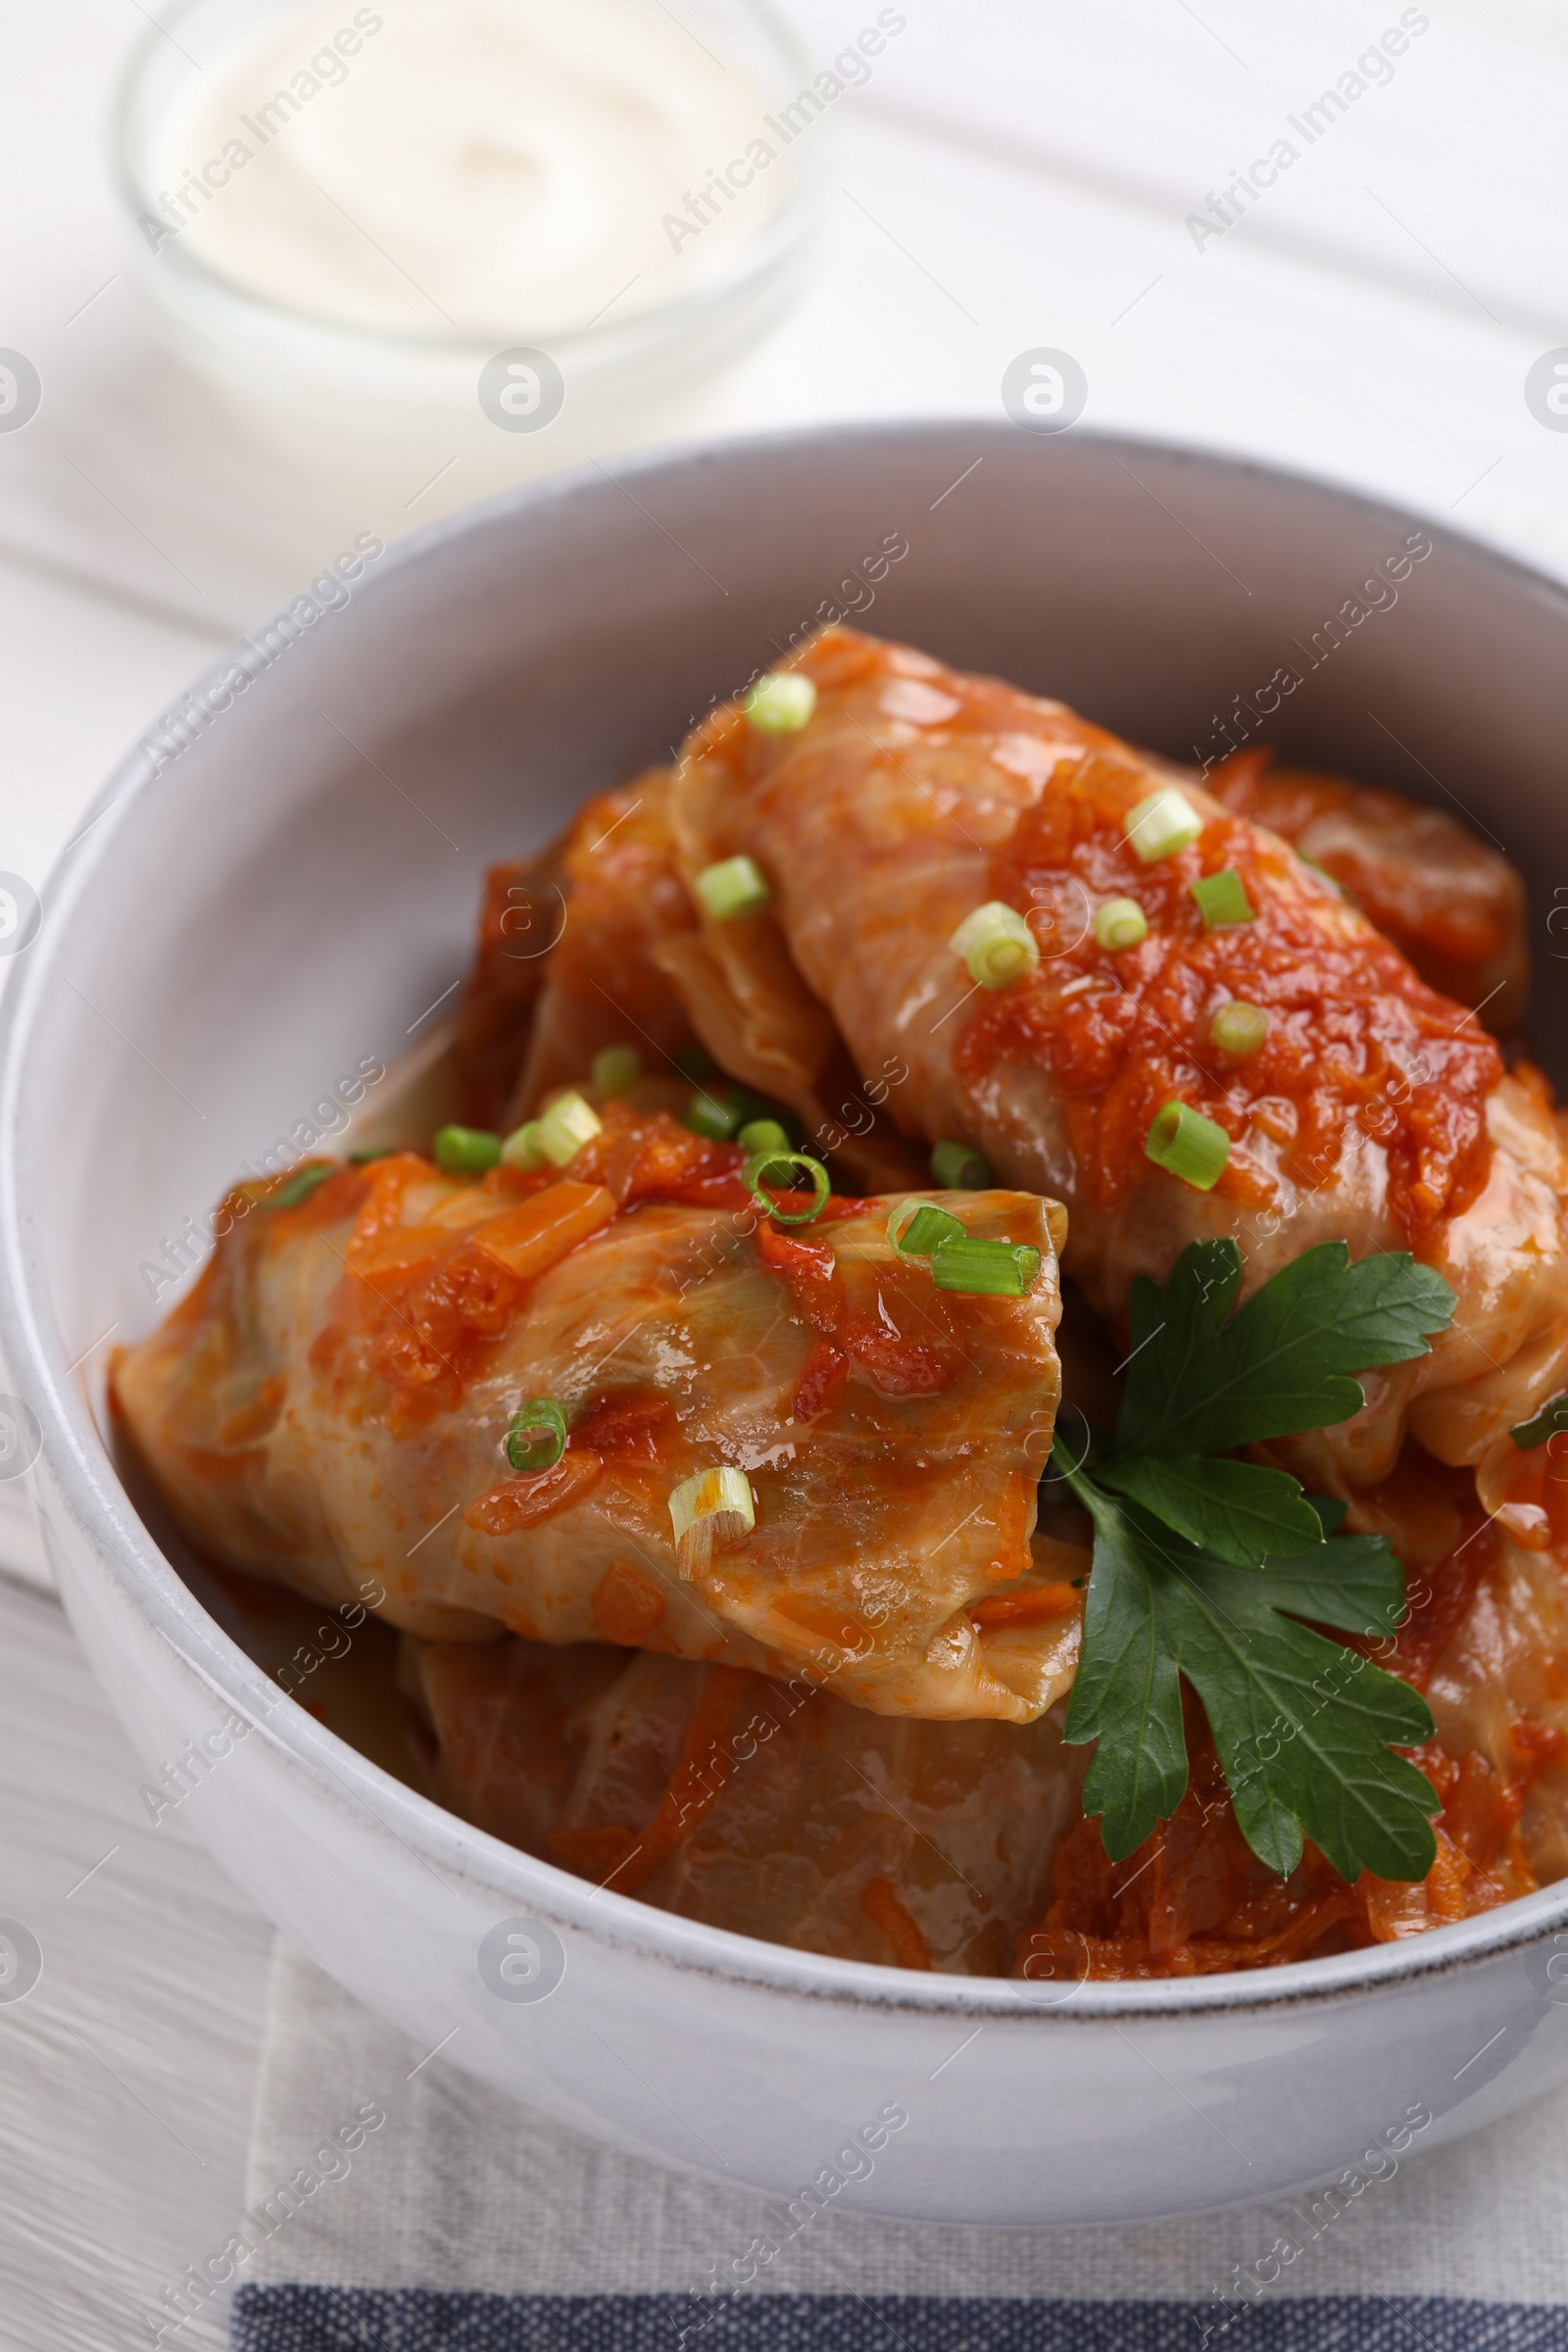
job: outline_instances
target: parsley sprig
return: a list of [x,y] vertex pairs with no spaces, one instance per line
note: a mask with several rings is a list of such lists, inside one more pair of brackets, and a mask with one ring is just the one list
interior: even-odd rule
[[1347,1881],[1365,1867],[1384,1879],[1422,1879],[1435,1859],[1432,1784],[1394,1747],[1420,1743],[1435,1728],[1425,1701],[1412,1689],[1301,1620],[1375,1639],[1395,1632],[1404,1604],[1404,1571],[1384,1538],[1337,1535],[1345,1506],[1309,1496],[1290,1474],[1227,1455],[1252,1443],[1343,1422],[1365,1402],[1355,1373],[1419,1357],[1454,1313],[1455,1296],[1439,1275],[1400,1253],[1350,1261],[1343,1242],[1310,1249],[1235,1309],[1243,1260],[1229,1238],[1191,1244],[1163,1288],[1143,1276],[1132,1285],[1129,1375],[1113,1436],[1094,1435],[1086,1458],[1075,1462],[1059,1437],[1051,1465],[1094,1519],[1094,1544],[1081,1660],[1066,1718],[1066,1740],[1098,1742],[1083,1792],[1112,1861],[1127,1857],[1178,1804],[1189,1782],[1180,1681],[1191,1684],[1208,1717],[1239,1825],[1255,1855],[1283,1876],[1296,1867],[1308,1835]]

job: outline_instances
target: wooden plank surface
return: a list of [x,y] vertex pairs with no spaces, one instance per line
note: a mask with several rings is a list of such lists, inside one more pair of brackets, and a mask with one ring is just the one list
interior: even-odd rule
[[[146,2315],[169,2310],[162,2290],[223,2244],[239,2205],[271,1931],[172,1812],[154,1825],[137,1792],[142,1776],[53,1598],[0,1576],[0,1915],[23,1924],[40,1947],[43,1973],[23,1998],[0,1998],[0,2338],[9,2352],[122,2352],[154,2344]],[[172,2339],[191,2352],[210,2352],[224,2341],[223,2314],[215,2305]]]

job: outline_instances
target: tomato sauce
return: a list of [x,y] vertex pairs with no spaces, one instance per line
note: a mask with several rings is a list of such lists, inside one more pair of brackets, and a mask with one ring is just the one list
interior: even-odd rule
[[[585,1240],[608,1191],[619,1217],[645,1203],[678,1203],[729,1212],[756,1236],[764,1262],[786,1279],[795,1306],[820,1341],[801,1399],[808,1419],[833,1400],[850,1360],[859,1358],[895,1393],[918,1393],[943,1385],[954,1368],[941,1348],[898,1339],[875,1314],[851,1306],[828,1246],[797,1238],[761,1214],[743,1177],[746,1156],[736,1145],[697,1137],[663,1112],[642,1112],[614,1101],[603,1106],[603,1128],[563,1170],[492,1169],[473,1189],[495,1215],[490,1225],[452,1227],[433,1219],[406,1222],[410,1188],[430,1180],[430,1162],[407,1151],[328,1180],[292,1215],[325,1223],[356,1213],[329,1319],[311,1350],[314,1370],[331,1373],[351,1333],[368,1344],[364,1362],[393,1392],[389,1419],[394,1430],[455,1409],[526,1301],[534,1279],[572,1245],[571,1219],[548,1215],[547,1195],[580,1210]],[[621,1399],[614,1408],[638,1436],[612,1435],[597,1450],[614,1455],[648,1454],[659,1411],[645,1401],[633,1410]],[[869,1204],[830,1195],[824,1211],[840,1219]],[[795,1213],[809,1205],[810,1195],[783,1194],[778,1203]],[[514,1494],[499,1514],[528,1507]],[[543,1252],[536,1267],[529,1252],[535,1239]]]
[[763,1219],[757,1228],[757,1247],[763,1263],[786,1280],[798,1315],[817,1337],[796,1389],[795,1419],[808,1422],[826,1409],[841,1392],[851,1361],[859,1363],[884,1395],[932,1395],[948,1385],[959,1367],[957,1355],[938,1338],[910,1338],[889,1308],[884,1286],[872,1278],[865,1297],[853,1299],[829,1243],[807,1239]]
[[[1515,912],[1515,887],[1506,864],[1448,818],[1436,818],[1402,797],[1321,772],[1278,764],[1272,749],[1256,748],[1234,753],[1205,776],[1205,788],[1234,813],[1297,842],[1325,820],[1349,820],[1322,862],[1344,884],[1380,932],[1395,939],[1414,959],[1449,966],[1454,975],[1474,976],[1506,949]],[[1462,872],[1446,861],[1431,872],[1416,850],[1415,829],[1420,823],[1445,825]]]
[[[1391,1211],[1413,1241],[1463,1210],[1482,1191],[1489,1167],[1486,1100],[1503,1072],[1497,1048],[1466,1011],[1427,987],[1402,958],[1279,844],[1229,813],[1211,815],[1194,846],[1146,866],[1127,842],[1127,818],[1149,776],[1110,753],[1093,752],[1057,777],[992,861],[995,896],[1029,913],[1046,953],[1029,975],[976,1004],[956,1050],[959,1073],[974,1082],[1009,1059],[1044,1063],[1063,1099],[1080,1182],[1097,1207],[1112,1206],[1148,1169],[1144,1147],[1152,1119],[1165,1102],[1179,1099],[1218,1123],[1233,1145],[1216,1192],[1245,1205],[1269,1206],[1280,1190],[1277,1172],[1310,1190],[1333,1180],[1351,1124],[1387,1152]],[[1213,1011],[1233,999],[1263,1008],[1271,1024],[1261,1048],[1245,1058],[1226,1055],[1209,1039]],[[1256,919],[1207,930],[1189,885],[1230,868],[1240,876]],[[1134,898],[1150,924],[1144,943],[1118,952],[1097,946],[1091,914],[1108,897]]]
[[[320,1373],[330,1372],[350,1332],[367,1340],[368,1366],[394,1393],[389,1420],[395,1429],[454,1409],[525,1301],[533,1283],[484,1247],[481,1231],[406,1220],[409,1188],[430,1179],[430,1162],[415,1152],[397,1152],[365,1171],[334,1177],[290,1215],[327,1222],[358,1210],[329,1319],[312,1348],[311,1364]],[[663,1113],[640,1117],[625,1104],[611,1102],[604,1111],[604,1131],[572,1159],[570,1173],[494,1168],[474,1189],[498,1213],[558,1188],[574,1198],[601,1183],[613,1194],[619,1214],[643,1200],[684,1201],[739,1211],[754,1206],[740,1173],[745,1157],[736,1147],[692,1136]]]

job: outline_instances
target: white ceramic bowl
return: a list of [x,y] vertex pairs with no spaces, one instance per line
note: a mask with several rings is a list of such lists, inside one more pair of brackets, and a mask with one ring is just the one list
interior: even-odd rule
[[[1270,726],[1292,750],[1467,807],[1532,878],[1541,1033],[1557,1038],[1565,979],[1548,922],[1568,861],[1568,602],[1556,586],[1438,526],[1396,592],[1310,665],[1313,631],[1423,525],[1400,512],[1264,468],[1133,441],[959,422],[812,432],[659,458],[524,492],[447,523],[374,565],[240,691],[218,662],[178,757],[131,755],[46,893],[44,920],[7,994],[0,1123],[0,1314],[12,1387],[41,1421],[44,1534],[74,1627],[150,1769],[236,1714],[255,1725],[208,1774],[187,1814],[250,1893],[337,1979],[430,2048],[576,2127],[656,2160],[793,2193],[890,2100],[909,2113],[869,2183],[869,2204],[912,2217],[1005,2224],[1128,2219],[1256,2198],[1337,2173],[1413,2110],[1431,2113],[1423,2147],[1494,2118],[1568,2073],[1568,1885],[1409,1942],[1266,1972],[1198,1981],[1054,1986],[914,1975],[789,1951],[668,1917],[517,1853],[411,1793],[280,1696],[160,1555],[116,1477],[82,1358],[109,1326],[127,1339],[155,1320],[140,1265],[362,1056],[392,1057],[465,967],[480,866],[546,835],[584,795],[673,745],[692,717],[836,598],[873,627],[1058,696],[1140,740],[1187,757],[1224,711],[1289,664],[1303,674]],[[874,557],[888,539],[909,547],[876,581]]]

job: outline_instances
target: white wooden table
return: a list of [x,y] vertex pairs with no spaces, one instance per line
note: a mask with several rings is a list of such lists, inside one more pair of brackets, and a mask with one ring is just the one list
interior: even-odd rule
[[[1402,10],[1296,0],[1125,0],[1091,10],[1052,0],[911,0],[870,84],[836,105],[830,209],[804,298],[767,340],[684,404],[682,435],[838,416],[1000,412],[1000,377],[1017,352],[1046,344],[1072,352],[1090,381],[1086,419],[1244,449],[1410,499],[1568,573],[1568,437],[1538,422],[1523,397],[1527,368],[1568,334],[1560,152],[1568,74],[1568,17],[1544,0],[1443,0],[1401,13],[1409,36],[1388,79],[1356,67]],[[147,20],[138,0],[87,0],[49,13],[7,0],[0,82],[0,171],[8,234],[0,262],[0,344],[28,354],[45,384],[38,416],[0,442],[0,866],[41,881],[112,760],[222,641],[278,603],[360,528],[395,536],[488,486],[470,452],[449,466],[441,437],[352,477],[306,432],[286,458],[178,382],[149,337],[125,273],[102,165],[103,120],[115,68]],[[0,2345],[36,2352],[151,2344],[145,2314],[182,2264],[222,2238],[237,2205],[265,1984],[268,1928],[172,1816],[154,1830],[137,1801],[137,1767],[38,1577],[23,1485],[0,1491],[0,1914],[25,1920],[44,1949],[44,1976],[24,2001],[0,2004]],[[1298,152],[1222,235],[1197,235],[1187,220],[1283,137]],[[823,65],[877,12],[868,0],[793,0],[793,12]],[[210,2313],[175,2340],[220,2341],[222,2315]],[[1338,114],[1321,99],[1365,80]]]

